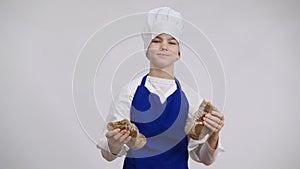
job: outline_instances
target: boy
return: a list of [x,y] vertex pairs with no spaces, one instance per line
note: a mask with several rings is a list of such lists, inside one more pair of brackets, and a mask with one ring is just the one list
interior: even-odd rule
[[120,156],[126,155],[123,167],[125,169],[150,169],[157,168],[172,169],[177,168],[184,169],[188,169],[188,159],[189,155],[193,160],[208,165],[215,161],[218,152],[222,150],[219,143],[219,133],[224,124],[224,117],[220,112],[216,111],[206,114],[203,120],[204,126],[213,132],[200,140],[194,140],[186,135],[184,130],[187,122],[195,122],[195,113],[200,102],[196,93],[186,86],[181,86],[174,74],[174,65],[176,61],[180,59],[180,40],[183,28],[181,14],[168,7],[152,9],[148,14],[148,22],[142,35],[144,42],[147,57],[150,62],[149,74],[131,81],[129,86],[123,88],[118,97],[113,104],[113,108],[107,119],[108,122],[129,119],[147,139],[147,142],[143,148],[137,150],[131,149],[128,143],[133,139],[128,130],[123,130],[117,129],[110,131],[104,130],[103,136],[98,145],[101,150],[101,154],[106,160],[111,161]]

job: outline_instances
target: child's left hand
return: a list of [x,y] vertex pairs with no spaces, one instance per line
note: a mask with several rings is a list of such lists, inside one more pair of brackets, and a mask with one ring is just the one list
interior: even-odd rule
[[203,121],[205,126],[209,128],[214,134],[216,134],[220,132],[224,125],[224,115],[217,111],[214,111],[214,109],[211,113],[207,113],[204,117],[203,120],[205,121]]

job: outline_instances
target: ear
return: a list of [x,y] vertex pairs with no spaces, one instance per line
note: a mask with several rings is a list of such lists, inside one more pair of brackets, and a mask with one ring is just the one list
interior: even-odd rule
[[148,49],[146,52],[146,56],[149,61],[148,53]]
[[179,42],[178,44],[178,56],[177,60],[179,60],[181,56]]

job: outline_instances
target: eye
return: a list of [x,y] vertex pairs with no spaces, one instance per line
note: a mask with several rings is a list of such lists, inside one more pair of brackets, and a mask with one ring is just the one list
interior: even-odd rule
[[159,43],[161,41],[157,39],[155,39],[151,41],[154,43]]
[[172,41],[170,41],[169,44],[173,45],[177,45],[177,43]]

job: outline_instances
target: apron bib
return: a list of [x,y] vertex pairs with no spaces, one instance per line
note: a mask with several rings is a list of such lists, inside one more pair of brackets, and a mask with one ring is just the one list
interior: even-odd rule
[[189,105],[186,97],[182,90],[180,85],[177,79],[175,79],[177,89],[168,97],[164,103],[161,103],[159,96],[150,92],[145,86],[147,75],[143,77],[143,78],[135,93],[131,106],[130,115],[130,120],[138,127],[140,132],[147,138],[147,142],[143,148],[138,150],[129,150],[124,162],[123,169],[172,169],[176,168],[181,169],[188,169],[187,163],[188,159],[188,152],[187,148],[188,144],[188,139],[184,131],[185,126],[188,113]]

